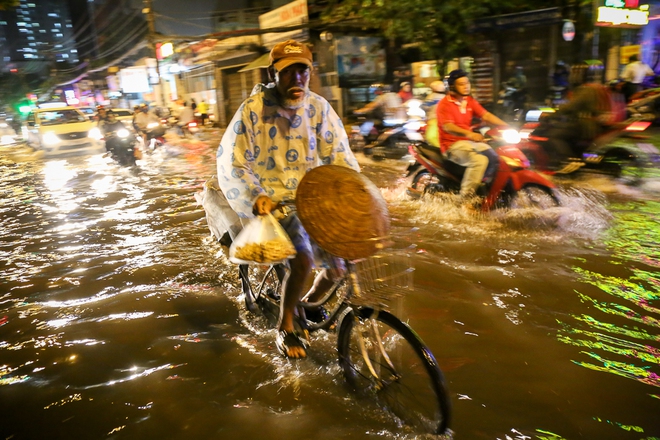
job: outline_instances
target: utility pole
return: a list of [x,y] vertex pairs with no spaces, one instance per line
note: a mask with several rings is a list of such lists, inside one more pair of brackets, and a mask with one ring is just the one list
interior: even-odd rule
[[154,17],[152,5],[152,0],[144,0],[144,8],[142,12],[147,15],[148,31],[148,38],[149,44],[153,52],[156,63],[156,70],[158,81],[157,85],[158,85],[160,92],[161,105],[164,106],[166,105],[164,94],[164,89],[161,78],[157,50],[155,42],[155,30]]

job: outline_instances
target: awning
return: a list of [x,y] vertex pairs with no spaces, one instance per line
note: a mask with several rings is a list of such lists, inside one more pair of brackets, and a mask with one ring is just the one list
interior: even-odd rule
[[248,64],[243,68],[238,71],[240,72],[244,72],[260,68],[267,68],[269,65],[269,53],[267,53],[262,55]]

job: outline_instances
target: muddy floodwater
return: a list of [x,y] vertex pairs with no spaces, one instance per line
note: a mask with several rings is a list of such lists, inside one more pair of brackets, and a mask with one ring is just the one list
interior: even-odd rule
[[[398,439],[431,438],[412,435],[378,407],[355,398],[346,387],[336,360],[335,333],[315,333],[307,360],[290,362],[277,355],[273,332],[263,320],[245,313],[235,266],[228,262],[225,250],[211,239],[203,210],[193,196],[214,173],[218,132],[206,134],[205,142],[172,142],[141,161],[138,171],[121,168],[101,156],[49,159],[22,147],[0,153],[0,439]],[[415,267],[415,288],[395,312],[418,332],[433,352],[446,376],[454,412],[451,425],[454,439],[660,439],[660,181],[648,178],[633,188],[596,175],[560,183],[563,206],[545,211],[509,211],[476,216],[457,207],[451,198],[408,199],[400,175],[406,164],[401,161],[374,162],[359,156],[364,171],[381,189],[390,206],[395,243],[409,247]]]

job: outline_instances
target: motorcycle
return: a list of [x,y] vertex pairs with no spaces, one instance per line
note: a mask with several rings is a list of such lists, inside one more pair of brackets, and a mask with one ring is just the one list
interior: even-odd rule
[[375,143],[367,146],[363,149],[365,154],[371,154],[374,160],[381,160],[386,158],[393,159],[399,159],[408,154],[408,147],[411,142],[425,141],[422,133],[425,126],[424,121],[414,120],[398,124],[383,131],[378,137]]
[[136,160],[142,158],[141,152],[137,147],[136,149],[137,140],[134,134],[129,130],[125,128],[113,131],[107,131],[104,135],[106,149],[111,155],[113,159],[123,166],[136,166]]
[[152,122],[148,123],[146,131],[141,135],[138,136],[138,138],[148,151],[152,151],[161,146],[165,144],[165,140],[164,136],[166,131],[166,127],[160,122]]
[[383,123],[384,127],[380,133],[376,128],[373,121],[363,121],[360,125],[353,126],[349,141],[349,145],[353,151],[361,151],[366,155],[372,155],[374,160],[381,160],[386,158],[399,159],[408,154],[408,144],[424,138],[420,132],[426,125],[423,120],[426,114],[421,107],[422,101],[412,98],[402,105],[405,110],[407,119],[385,119]]
[[499,113],[506,119],[513,121],[519,121],[523,115],[526,98],[526,93],[524,89],[520,89],[507,83],[502,83],[502,89],[499,91],[498,96],[497,105],[499,109]]
[[556,170],[551,167],[553,149],[552,140],[547,137],[535,135],[534,131],[540,123],[536,122],[529,122],[523,125],[520,133],[523,140],[519,145],[519,149],[528,157],[533,168],[546,175],[572,175],[578,172],[593,172],[629,180],[633,183],[643,176],[645,168],[650,164],[660,161],[660,152],[657,147],[649,143],[644,133],[651,125],[647,115],[632,112],[630,118],[623,122],[616,124],[589,143],[578,147],[582,148],[581,156],[570,158],[570,162],[562,169]]
[[[496,208],[506,208],[530,206],[544,209],[560,205],[560,201],[556,193],[555,185],[542,175],[529,169],[529,161],[516,145],[520,138],[514,129],[484,128],[485,141],[495,150],[498,168],[489,185],[484,182],[478,192],[483,198],[480,208],[484,213]],[[442,193],[459,193],[462,179],[466,168],[445,158],[437,148],[421,141],[409,144],[409,152],[414,157],[405,174],[413,179],[407,193],[414,198],[427,194]]]
[[186,124],[180,125],[178,126],[182,133],[184,137],[188,138],[195,137],[193,136],[199,132],[199,126],[197,122],[198,121],[192,120],[194,121],[191,121]]

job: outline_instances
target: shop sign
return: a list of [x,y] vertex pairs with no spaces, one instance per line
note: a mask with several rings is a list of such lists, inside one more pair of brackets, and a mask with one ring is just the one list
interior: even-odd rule
[[620,51],[620,64],[624,65],[628,63],[631,55],[635,55],[639,56],[641,52],[641,45],[628,45],[626,46],[621,46]]
[[337,68],[340,87],[349,87],[383,81],[386,71],[385,51],[381,46],[381,39],[373,37],[343,36],[336,39]]
[[638,5],[638,0],[606,0],[605,5],[598,7],[596,25],[603,26],[643,26],[649,23],[649,5]]
[[562,19],[561,11],[557,8],[549,8],[545,9],[529,11],[520,13],[508,14],[477,19],[468,25],[468,32],[481,32],[526,27],[545,26],[560,23]]
[[[307,0],[295,0],[283,6],[266,13],[259,16],[259,25],[260,29],[266,29],[291,26],[307,23],[309,18],[308,13]],[[289,39],[303,40],[308,40],[308,31],[304,29],[286,32],[274,33],[267,33],[262,35],[262,42],[264,46],[269,47],[273,46],[277,43]]]

